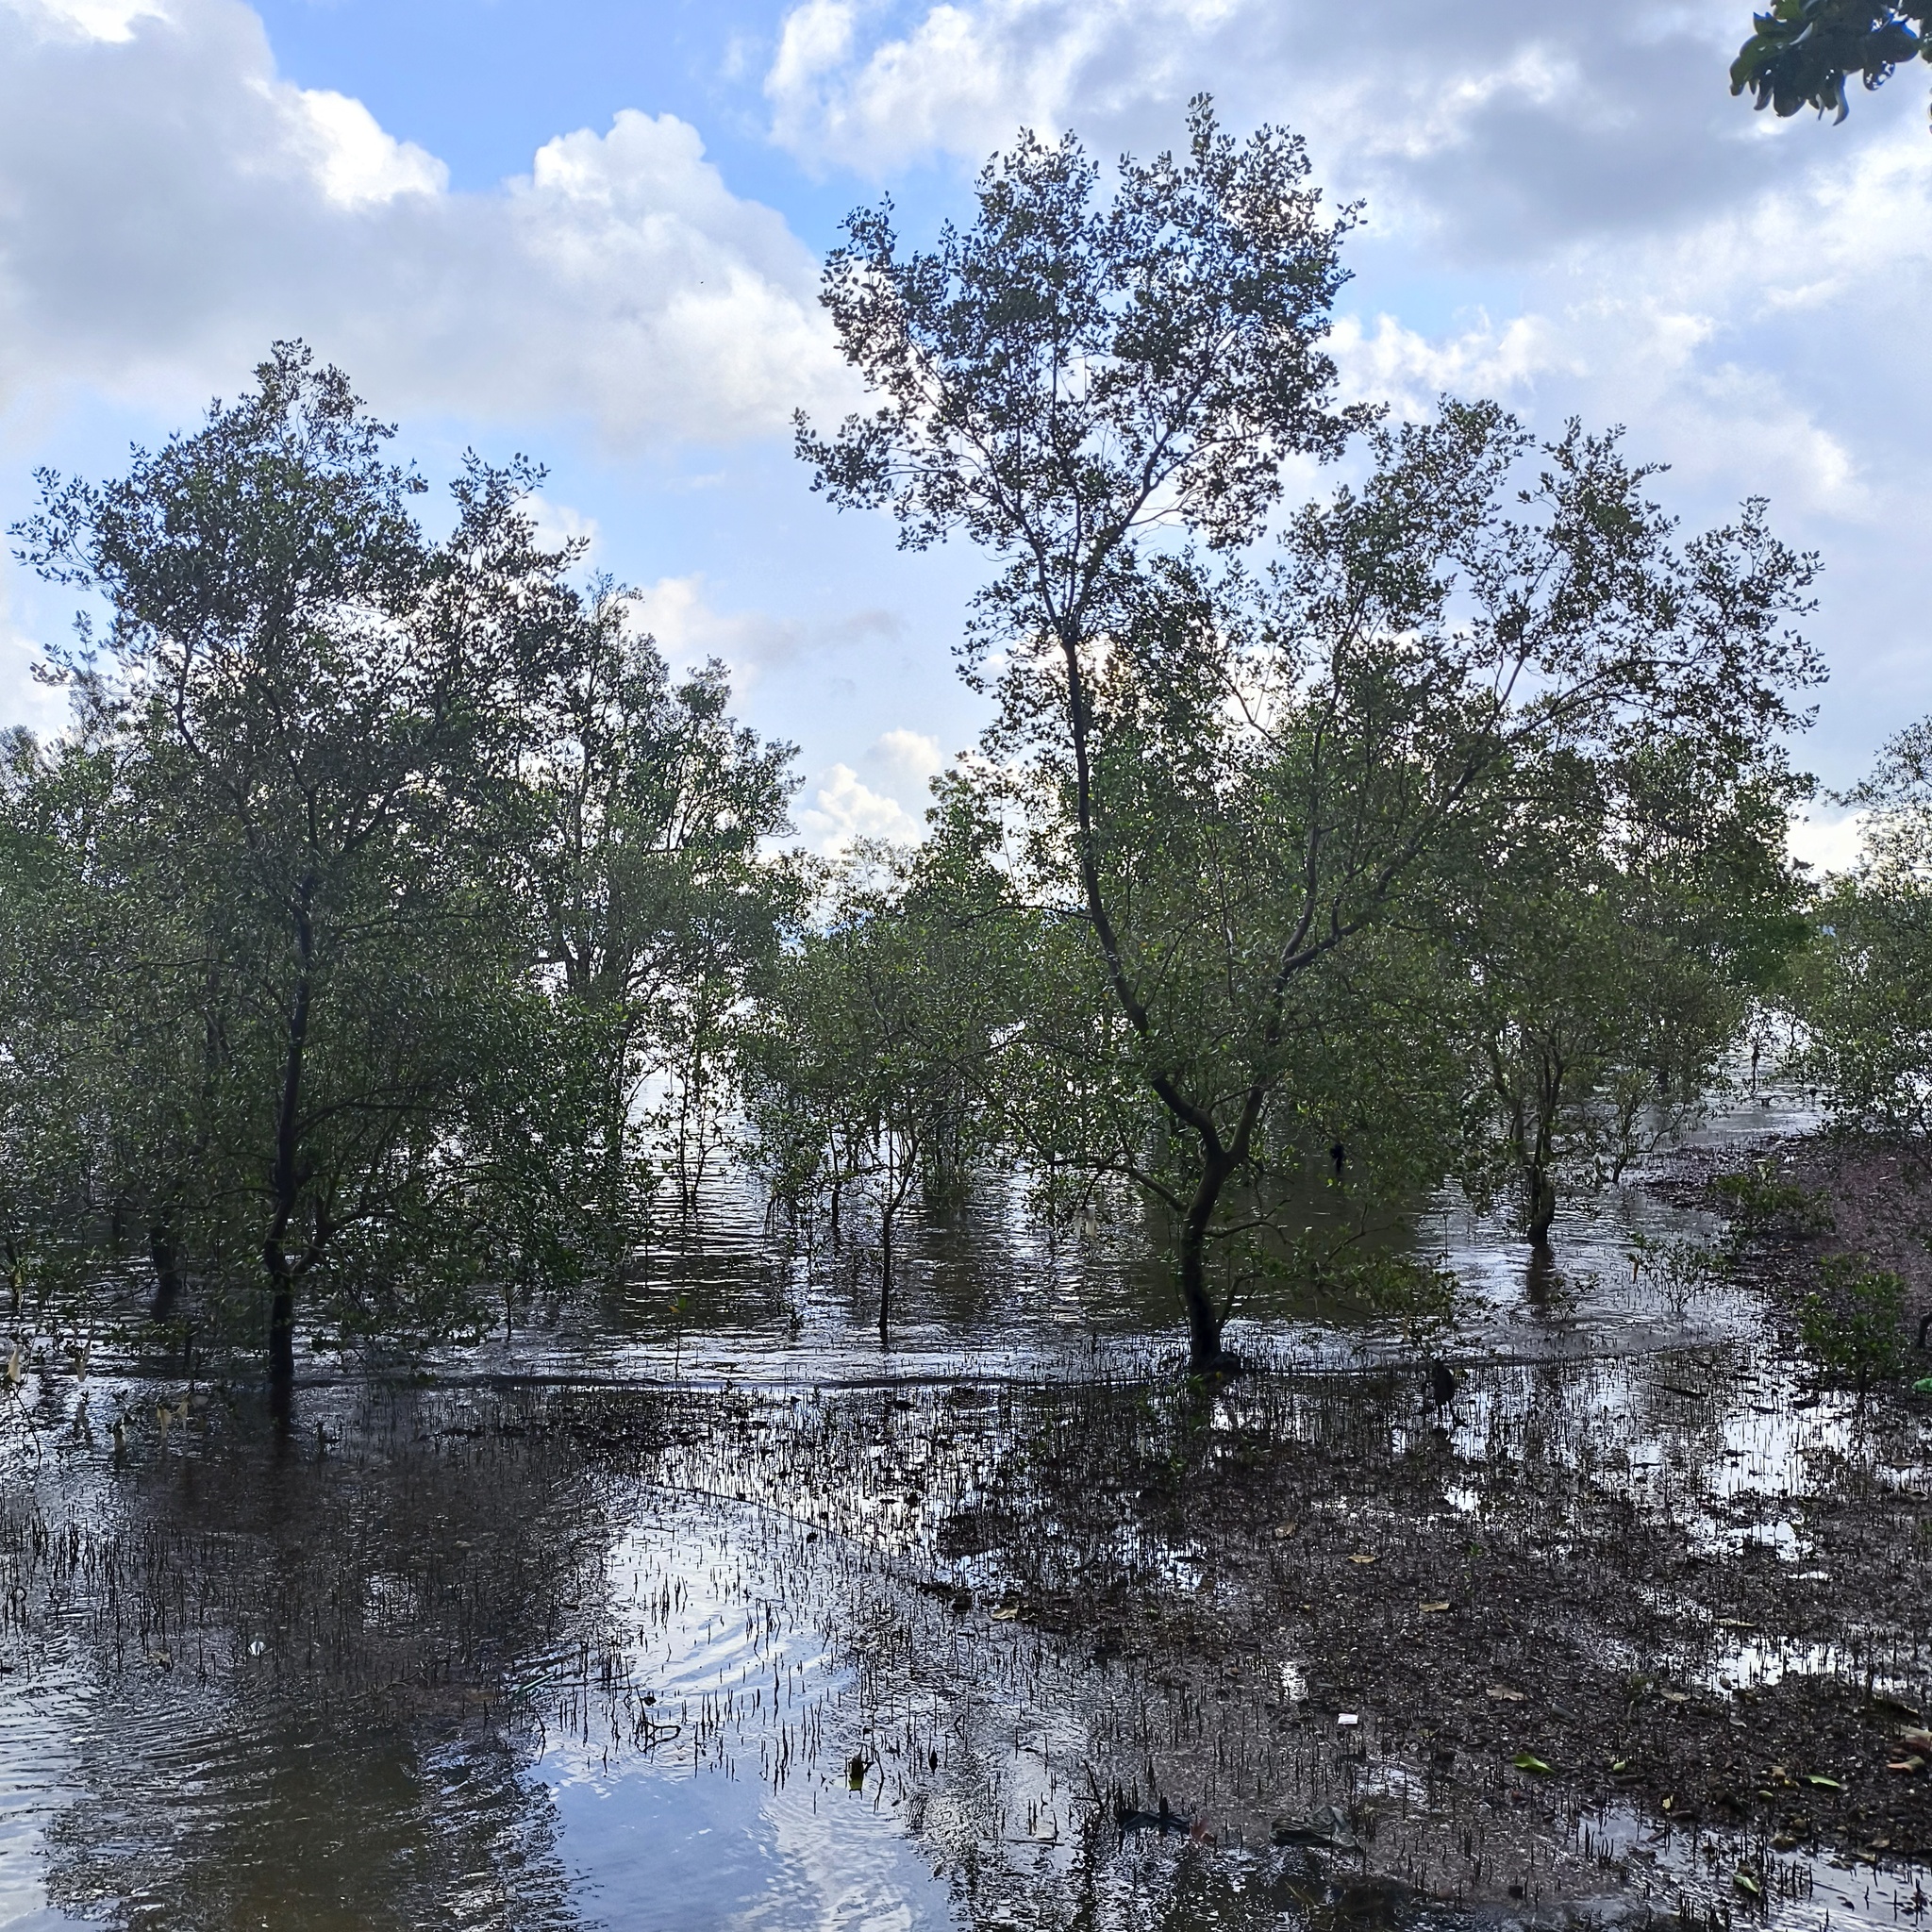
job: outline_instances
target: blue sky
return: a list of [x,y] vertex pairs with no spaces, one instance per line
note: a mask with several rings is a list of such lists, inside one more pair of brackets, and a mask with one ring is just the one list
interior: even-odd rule
[[[300,334],[347,368],[433,476],[469,446],[545,460],[544,516],[594,536],[596,563],[637,584],[670,655],[727,658],[752,722],[802,746],[801,829],[815,841],[914,827],[927,771],[976,728],[949,652],[978,568],[970,553],[902,558],[879,520],[836,516],[808,491],[784,426],[794,405],[832,413],[851,396],[813,299],[817,263],[849,207],[890,191],[914,235],[966,208],[974,167],[1023,125],[1078,128],[1103,155],[1171,142],[1189,95],[1208,90],[1237,128],[1272,119],[1305,131],[1320,178],[1368,208],[1338,313],[1336,353],[1351,388],[1419,412],[1440,390],[1496,394],[1536,425],[1626,423],[1636,450],[1674,465],[1663,492],[1692,525],[1762,492],[1782,533],[1824,555],[1824,606],[1814,628],[1835,669],[1806,758],[1831,782],[1852,779],[1885,735],[1932,707],[1924,486],[1932,417],[1920,339],[1932,313],[1932,155],[1924,69],[1898,76],[1837,129],[1754,115],[1724,85],[1749,4],[1499,0],[1463,10],[1403,0],[679,0],[625,6],[556,0],[0,0],[0,512],[18,514],[37,463],[97,475],[240,385],[273,335]],[[0,578],[0,717],[56,722],[25,670],[68,607],[9,565]]]

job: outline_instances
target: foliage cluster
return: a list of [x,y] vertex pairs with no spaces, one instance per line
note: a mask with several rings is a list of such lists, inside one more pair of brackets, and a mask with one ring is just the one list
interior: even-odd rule
[[1775,1234],[1802,1238],[1831,1230],[1835,1218],[1827,1198],[1797,1182],[1776,1178],[1768,1162],[1759,1161],[1736,1172],[1720,1174],[1711,1182],[1712,1191],[1729,1210],[1736,1229],[1743,1235]]
[[1780,116],[1792,115],[1807,106],[1841,122],[1849,112],[1844,83],[1857,75],[1868,92],[1881,85],[1899,65],[1932,57],[1932,8],[1923,0],[1774,0],[1767,12],[1754,15],[1752,31],[1729,71],[1732,94],[1751,93],[1757,109],[1769,106]]
[[[883,1328],[907,1205],[995,1171],[1024,1176],[1051,1214],[1139,1207],[1172,1258],[1196,1369],[1222,1366],[1224,1325],[1260,1279],[1287,1274],[1424,1327],[1441,1319],[1443,1282],[1382,1239],[1447,1175],[1548,1244],[1561,1192],[1600,1187],[1696,1115],[1808,928],[1783,827],[1807,785],[1785,750],[1823,667],[1799,631],[1816,566],[1773,535],[1763,503],[1686,538],[1614,434],[1534,437],[1496,405],[1445,398],[1430,421],[1397,424],[1341,397],[1324,342],[1352,210],[1325,216],[1299,141],[1277,128],[1233,141],[1197,101],[1184,151],[1104,173],[1075,142],[1024,141],[982,174],[974,222],[907,253],[885,208],[856,213],[825,270],[824,303],[874,408],[797,445],[833,504],[890,510],[910,548],[963,537],[990,562],[960,651],[991,723],[936,785],[926,841],[822,862],[781,853],[792,753],[733,724],[722,668],[674,678],[616,585],[582,582],[578,552],[542,547],[525,507],[535,470],[470,464],[441,538],[342,376],[280,346],[251,393],[100,489],[51,477],[20,539],[35,566],[92,594],[107,622],[60,658],[76,708],[65,737],[8,740],[0,770],[0,1230],[16,1284],[145,1267],[158,1313],[263,1332],[286,1386],[297,1317],[340,1341],[461,1333],[538,1283],[625,1266],[656,1188],[690,1205],[740,1133],[781,1201],[876,1230]],[[1816,1039],[1829,1042],[1830,942],[1804,960]],[[1288,504],[1294,464],[1347,462],[1326,496]]]
[[718,666],[677,684],[613,587],[575,585],[575,549],[542,549],[525,504],[538,473],[470,462],[457,481],[449,533],[431,537],[412,508],[423,489],[335,370],[286,343],[258,371],[258,388],[100,488],[44,475],[40,509],[16,531],[34,567],[93,596],[108,619],[56,659],[75,701],[71,732],[45,744],[18,732],[0,750],[0,1240],[16,1280],[99,1277],[144,1248],[158,1319],[175,1317],[189,1283],[202,1331],[265,1331],[276,1387],[291,1379],[298,1298],[318,1333],[340,1343],[456,1334],[479,1323],[489,1298],[623,1258],[650,1184],[635,1146],[641,1088],[655,1075],[688,1110],[707,1077],[717,1014],[733,1007],[796,896],[795,872],[760,855],[785,819],[790,752],[732,726]]
[[[1133,1185],[1169,1230],[1196,1366],[1214,1365],[1244,1253],[1278,1251],[1307,1220],[1301,1196],[1330,1160],[1357,1214],[1459,1166],[1477,1188],[1516,1192],[1532,1238],[1548,1240],[1559,1172],[1609,1174],[1700,1100],[1745,1012],[1800,931],[1782,842],[1786,806],[1805,789],[1782,751],[1819,661],[1791,626],[1807,607],[1813,563],[1777,542],[1755,501],[1728,526],[1682,541],[1615,439],[1570,429],[1541,446],[1496,406],[1444,401],[1433,422],[1389,426],[1338,398],[1322,342],[1349,214],[1324,221],[1299,141],[1268,127],[1239,143],[1196,102],[1185,154],[1122,163],[1111,198],[1078,143],[1024,142],[983,173],[974,225],[905,255],[884,209],[857,214],[827,265],[824,298],[848,358],[878,401],[826,437],[800,420],[799,450],[834,503],[891,509],[909,548],[963,535],[993,566],[963,648],[967,674],[996,707],[980,752],[947,781],[1000,853],[1030,975],[1001,1057],[1005,1107],[1038,1163]],[[1332,458],[1353,440],[1366,458],[1355,481],[1278,519],[1290,457]]]
[[1807,1298],[1800,1311],[1800,1328],[1805,1343],[1829,1371],[1850,1377],[1861,1401],[1875,1383],[1899,1374],[1909,1358],[1903,1324],[1905,1284],[1895,1272],[1872,1267],[1863,1255],[1845,1254],[1827,1257],[1821,1265],[1821,1287]]
[[1802,1030],[1800,1063],[1842,1127],[1921,1142],[1932,1126],[1932,723],[1920,723],[1898,735],[1885,748],[1871,776],[1840,798],[1863,813],[1861,859],[1849,872],[1824,881],[1815,903],[1812,941],[1802,957],[1792,1007]]

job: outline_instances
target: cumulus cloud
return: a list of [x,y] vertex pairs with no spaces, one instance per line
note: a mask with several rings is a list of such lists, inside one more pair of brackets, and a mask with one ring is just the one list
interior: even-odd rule
[[732,194],[686,122],[626,109],[605,130],[564,133],[538,150],[528,173],[488,193],[452,193],[441,161],[387,133],[360,103],[278,77],[259,18],[237,0],[0,0],[0,391],[66,379],[176,405],[235,382],[275,335],[302,335],[349,369],[380,408],[585,421],[618,447],[671,437],[724,439],[778,428],[796,404],[835,408],[842,376],[814,298],[817,263],[774,211]]
[[923,789],[926,782],[943,767],[945,761],[937,737],[902,727],[882,734],[867,756],[890,773],[900,787],[908,785]]
[[1793,815],[1787,839],[1792,857],[1812,868],[1815,874],[1840,874],[1853,869],[1861,856],[1865,813],[1852,812],[1835,818],[1814,814]]
[[929,779],[945,765],[939,738],[906,727],[897,727],[881,734],[865,752],[863,762],[880,780],[876,788],[843,762],[833,765],[815,788],[812,804],[797,812],[800,829],[817,849],[836,858],[859,838],[876,838],[905,844],[922,840],[927,832],[923,816]]
[[1285,118],[1310,136],[1320,165],[1346,194],[1372,193],[1378,217],[1448,228],[1491,252],[1518,253],[1599,226],[1647,226],[1671,208],[1712,202],[1765,162],[1749,123],[1724,93],[1724,66],[1740,32],[1731,0],[1656,0],[1619,8],[1551,8],[1545,0],[1500,0],[1479,8],[1444,8],[1429,0],[1366,0],[1342,14],[1317,0],[951,0],[907,8],[848,0],[802,0],[787,14],[766,84],[775,137],[808,159],[882,176],[912,161],[944,154],[977,159],[1025,125],[1046,134],[1074,125],[1103,152],[1170,143],[1184,101],[1207,87],[1235,122]]
[[829,769],[814,792],[813,803],[795,814],[801,830],[817,849],[837,858],[860,838],[876,838],[909,843],[924,836],[923,823],[894,797],[867,786],[851,767],[840,762]]
[[1356,313],[1340,317],[1329,342],[1344,389],[1352,396],[1389,402],[1405,415],[1421,416],[1432,409],[1441,394],[1520,396],[1533,390],[1540,375],[1561,369],[1579,375],[1585,368],[1574,346],[1565,342],[1543,316],[1518,316],[1498,326],[1480,311],[1461,326],[1434,340],[1384,312],[1371,325]]
[[741,690],[754,682],[762,672],[792,657],[806,639],[803,627],[755,610],[719,611],[708,599],[703,576],[694,575],[662,578],[637,592],[637,615],[672,665],[687,669],[714,658],[728,665]]

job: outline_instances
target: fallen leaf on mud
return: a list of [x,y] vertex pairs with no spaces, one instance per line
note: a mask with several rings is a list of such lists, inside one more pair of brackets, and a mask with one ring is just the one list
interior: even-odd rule
[[1842,1791],[1845,1788],[1840,1782],[1822,1774],[1809,1774],[1803,1781],[1810,1787]]
[[1016,1620],[1021,1614],[1020,1607],[1016,1606],[997,1607],[991,1611],[991,1621],[1008,1622]]
[[1620,1758],[1611,1762],[1609,1769],[1613,1774],[1624,1772],[1627,1768],[1629,1761],[1625,1758]]
[[1273,1534],[1276,1540],[1284,1540],[1293,1537],[1296,1531],[1297,1525],[1294,1522],[1285,1522],[1274,1526]]
[[1910,1775],[1915,1774],[1924,1769],[1925,1761],[1924,1757],[1915,1755],[1901,1760],[1889,1762],[1886,1769],[1890,1773]]
[[1660,1694],[1664,1701],[1675,1705],[1684,1705],[1690,1701],[1689,1693],[1665,1690]]
[[1899,1739],[1900,1747],[1906,1752],[1932,1757],[1932,1730],[1915,1729],[1905,1730]]
[[1512,1760],[1513,1767],[1522,1772],[1537,1774],[1551,1774],[1552,1768],[1542,1760],[1527,1751],[1517,1755]]
[[1912,1386],[1915,1393],[1925,1395],[1932,1395],[1932,1376],[1917,1379]]
[[1491,1685],[1486,1693],[1491,1700],[1516,1703],[1526,1701],[1526,1693],[1499,1685]]
[[1452,1607],[1450,1603],[1446,1602],[1426,1602],[1420,1605],[1420,1610],[1424,1613],[1441,1613],[1448,1612]]
[[1760,1896],[1760,1887],[1755,1878],[1745,1872],[1740,1871],[1734,1874],[1732,1882],[1735,1888],[1747,1895],[1755,1898]]
[[1352,1564],[1360,1565],[1374,1565],[1378,1559],[1375,1555],[1367,1553],[1354,1553],[1349,1556],[1348,1559]]
[[1290,1817],[1274,1820],[1272,1828],[1273,1842],[1278,1846],[1296,1845],[1324,1847],[1346,1851],[1359,1851],[1360,1847],[1345,1815],[1339,1807],[1331,1805],[1323,1814],[1306,1819]]

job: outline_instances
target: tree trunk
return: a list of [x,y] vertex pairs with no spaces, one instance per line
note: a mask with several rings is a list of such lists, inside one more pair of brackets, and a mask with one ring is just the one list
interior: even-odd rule
[[1528,1235],[1533,1247],[1546,1250],[1550,1244],[1550,1233],[1557,1205],[1557,1188],[1541,1162],[1532,1162],[1526,1174],[1528,1199]]
[[1222,1347],[1222,1316],[1216,1308],[1206,1282],[1207,1240],[1213,1214],[1233,1167],[1230,1161],[1205,1154],[1201,1179],[1181,1225],[1178,1260],[1178,1282],[1189,1323],[1191,1371],[1200,1374],[1222,1373],[1233,1365]]
[[1554,1156],[1555,1132],[1563,1097],[1566,1069],[1553,1046],[1544,1046],[1538,1072],[1534,1142],[1526,1151],[1525,1173],[1528,1236],[1533,1248],[1546,1252],[1550,1245],[1550,1231],[1557,1208],[1557,1187],[1550,1170]]
[[294,1286],[284,1257],[279,1270],[275,1271],[271,1307],[268,1349],[270,1378],[270,1406],[273,1416],[286,1422],[292,1412],[294,1309]]
[[268,1347],[271,1409],[277,1418],[287,1419],[292,1407],[295,1279],[285,1243],[298,1204],[301,1183],[299,1161],[299,1115],[311,991],[313,935],[310,914],[313,883],[305,881],[297,898],[295,930],[298,974],[289,1019],[282,1087],[276,1120],[272,1221],[263,1242],[262,1255],[272,1290]]
[[883,1210],[881,1220],[879,1336],[882,1346],[889,1342],[889,1321],[892,1273],[894,1208],[890,1200]]
[[162,1218],[151,1225],[149,1232],[149,1251],[155,1276],[155,1284],[150,1305],[150,1319],[158,1324],[170,1319],[179,1299],[182,1284],[172,1226]]

